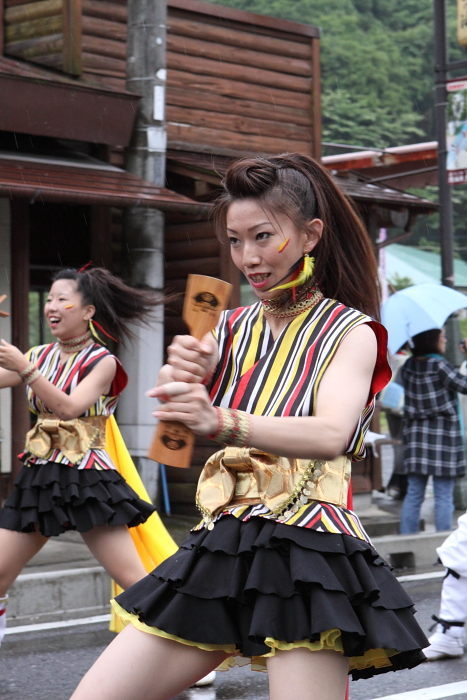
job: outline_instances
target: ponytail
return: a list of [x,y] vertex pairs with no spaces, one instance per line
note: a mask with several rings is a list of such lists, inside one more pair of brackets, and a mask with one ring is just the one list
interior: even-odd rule
[[103,329],[108,336],[119,342],[124,338],[131,339],[136,337],[129,327],[130,322],[142,325],[148,322],[148,317],[156,306],[164,302],[164,298],[153,290],[147,289],[138,289],[128,286],[120,279],[104,268],[97,267],[82,270],[66,269],[59,271],[53,278],[53,282],[62,279],[74,280],[77,284],[77,291],[81,295],[84,305],[88,304],[94,306],[96,310],[92,320]]

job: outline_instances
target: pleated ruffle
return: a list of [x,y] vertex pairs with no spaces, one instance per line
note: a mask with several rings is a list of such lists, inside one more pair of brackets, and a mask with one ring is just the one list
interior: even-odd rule
[[224,649],[254,660],[254,667],[261,665],[257,658],[272,655],[276,649],[305,646],[311,649],[332,648],[351,658],[350,669],[354,679],[415,666],[425,659],[421,650],[429,643],[414,618],[412,601],[391,573],[389,567],[369,544],[346,535],[323,533],[276,523],[267,519],[255,518],[243,523],[230,515],[216,523],[214,529],[191,533],[178,552],[164,562],[150,574],[116,598],[121,614],[141,629],[203,648]]
[[59,535],[67,530],[87,531],[96,526],[107,524],[111,526],[125,525],[132,527],[143,523],[156,510],[153,505],[141,499],[116,470],[81,470],[57,463],[50,462],[43,465],[24,466],[15,482],[14,488],[0,513],[0,527],[23,532],[33,532],[37,524],[41,533],[47,537]]

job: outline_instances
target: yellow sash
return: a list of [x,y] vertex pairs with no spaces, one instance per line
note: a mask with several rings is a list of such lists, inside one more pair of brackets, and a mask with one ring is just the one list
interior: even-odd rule
[[[154,512],[145,523],[128,529],[131,535],[141,560],[148,573],[164,560],[176,552],[178,547],[164,526],[157,512]],[[135,490],[139,497],[147,501],[152,502],[148,494],[131,458],[114,417],[112,416],[107,420],[106,429],[106,450],[120,473],[131,488]],[[124,626],[121,621],[112,610],[112,615],[109,630],[116,632],[121,631]],[[121,588],[112,580],[112,598],[122,592]]]

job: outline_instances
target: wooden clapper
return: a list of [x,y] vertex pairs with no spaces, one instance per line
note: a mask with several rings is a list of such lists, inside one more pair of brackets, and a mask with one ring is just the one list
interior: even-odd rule
[[[192,336],[200,340],[216,326],[221,313],[226,308],[231,293],[232,285],[226,282],[212,277],[192,274],[188,276],[187,285],[184,301],[183,316]],[[148,456],[151,460],[174,467],[186,468],[190,467],[195,437],[194,433],[187,427],[180,423],[168,421],[160,421],[157,428]]]

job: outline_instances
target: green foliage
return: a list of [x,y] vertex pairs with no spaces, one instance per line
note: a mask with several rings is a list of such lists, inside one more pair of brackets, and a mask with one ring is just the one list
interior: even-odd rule
[[395,273],[392,277],[388,279],[388,283],[397,291],[404,289],[413,285],[414,283],[410,277],[406,276],[402,276],[397,273]]

